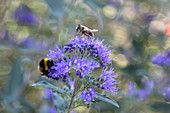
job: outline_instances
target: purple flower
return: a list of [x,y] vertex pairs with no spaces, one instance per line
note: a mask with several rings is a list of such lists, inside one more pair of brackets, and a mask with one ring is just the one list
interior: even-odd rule
[[[60,48],[57,45],[56,48],[53,50],[48,50],[51,52],[46,56],[49,58],[54,60],[54,66],[52,66],[49,70],[50,73],[46,76],[49,78],[52,78],[58,80],[59,78],[63,78],[64,83],[65,82],[70,70],[75,69],[76,71],[76,73],[75,74],[82,78],[86,75],[88,75],[96,68],[100,67],[100,65],[103,67],[105,67],[105,63],[111,63],[111,60],[114,60],[107,57],[111,54],[111,50],[105,45],[103,45],[103,39],[102,41],[98,39],[93,38],[89,38],[86,36],[79,37],[79,35],[78,34],[75,38],[71,38],[71,42],[66,44],[64,47],[64,49]],[[113,87],[112,90],[114,90]],[[68,52],[70,53],[65,53]]]
[[153,64],[162,65],[165,63],[165,56],[161,54],[158,54],[154,56],[151,61],[152,61]]
[[148,89],[141,89],[137,91],[136,96],[139,100],[143,101],[144,100],[150,95],[151,91]]
[[75,82],[76,78],[74,78],[73,82],[70,76],[68,79],[68,82],[71,90],[74,90]]
[[37,17],[31,10],[27,5],[23,4],[22,4],[17,8],[15,9],[12,15],[14,20],[20,24],[25,24],[36,25],[38,22],[38,18]]
[[50,52],[47,56],[48,58],[55,59],[62,59],[60,58],[65,57],[63,50],[61,49],[56,45],[56,49],[55,47],[54,52],[53,50],[49,50]]
[[71,42],[66,44],[64,47],[64,52],[66,53],[68,51],[70,53],[74,51],[77,54],[75,55],[80,55],[80,57],[85,58],[92,58],[100,60],[103,63],[111,63],[111,60],[114,60],[107,57],[111,54],[112,50],[111,50],[105,45],[103,45],[103,41],[105,40],[100,40],[97,38],[96,40],[93,36],[93,38],[88,38],[87,36],[83,36],[81,37],[77,36],[73,39],[71,39]]
[[73,109],[70,113],[75,113],[77,112]]
[[116,2],[112,0],[107,0],[107,4],[113,6],[117,5],[116,4]]
[[137,90],[136,91],[135,84],[133,82],[129,82],[128,85],[128,92],[127,93],[132,96],[134,96],[138,99],[142,101],[143,101],[151,94],[153,87],[154,89],[154,84],[152,80],[147,79],[147,80],[144,81],[144,85],[145,87],[141,89]]
[[74,68],[77,70],[76,75],[80,75],[78,76],[83,75],[89,74],[88,73],[88,68],[86,63],[86,59],[80,59],[75,57],[74,60]]
[[93,87],[89,88],[88,87],[88,91],[82,91],[81,96],[82,99],[87,102],[90,102],[94,100],[93,96],[96,96],[96,92],[95,92]]
[[1,30],[0,31],[0,40],[1,40],[8,43],[12,45],[16,45],[16,42],[12,39],[10,38],[9,33],[7,30],[3,29]]
[[78,70],[76,71],[76,75],[77,75],[81,78],[83,78],[84,75],[87,75],[91,73],[94,69],[99,67],[99,63],[98,63],[95,61],[91,59],[83,58],[81,58],[73,56],[69,58],[66,56],[64,54],[63,50],[61,49],[57,46],[56,47],[54,50],[55,51],[51,50],[50,49],[50,53],[46,56],[51,59],[55,59],[54,64],[55,65],[51,67],[50,72],[47,76],[48,78],[52,78],[58,80],[59,78],[63,78],[64,83],[66,80],[67,75],[68,77],[69,72],[72,68]]
[[167,53],[159,54],[158,54],[153,57],[152,56],[151,62],[154,64],[160,65],[163,66],[163,65],[170,66],[170,49],[169,49],[165,52]]
[[54,63],[54,66],[51,67],[50,72],[47,76],[48,78],[52,78],[58,80],[59,78],[63,78],[63,81],[66,82],[66,78],[69,74],[69,68],[70,70],[69,66],[69,62],[68,62],[64,60],[58,59],[60,60],[56,60]]
[[54,94],[51,89],[45,89],[44,92],[45,99],[50,103],[53,103],[54,98]]
[[142,18],[146,23],[150,23],[156,16],[155,14],[148,13],[144,13],[142,14]]
[[48,105],[50,106],[46,106],[48,107],[48,112],[46,113],[57,113],[57,109],[55,107]]
[[148,79],[149,80],[145,80],[144,82],[145,86],[145,88],[150,89],[150,90],[154,88],[154,82],[153,81]]
[[[110,50],[109,46],[103,45],[103,40],[99,40],[99,38],[96,39],[93,37],[90,38],[86,36],[81,36],[80,38],[78,34],[75,38],[71,38],[71,41],[64,46],[64,48],[56,46],[57,47],[53,50],[49,50],[49,54],[47,54],[47,58],[52,59],[54,65],[48,69],[49,74],[44,76],[57,80],[62,79],[65,83],[69,74],[70,76],[70,72],[75,72],[73,76],[76,75],[80,77],[78,78],[83,78],[85,75],[86,79],[81,80],[83,83],[85,87],[81,87],[79,88],[84,88],[82,92],[81,93],[81,97],[84,101],[89,102],[94,101],[94,96],[96,96],[95,88],[101,88],[111,92],[111,93],[115,94],[118,89],[116,85],[120,83],[115,80],[115,79],[119,76],[114,74],[114,68],[111,67],[109,71],[107,66],[106,68],[106,64],[111,63],[112,59],[109,58],[110,53],[111,55],[112,50]],[[98,79],[98,76],[94,77],[91,75],[94,69],[98,68],[102,65],[103,69],[102,73]],[[74,90],[75,84],[75,78],[74,78],[73,82],[69,76],[68,81],[70,88],[70,90]],[[88,79],[89,80],[90,81],[85,81]]]
[[114,68],[110,68],[110,70],[106,70],[108,69],[106,66],[105,70],[103,67],[102,74],[101,73],[100,78],[103,78],[104,82],[100,85],[101,88],[109,91],[114,94],[114,92],[115,94],[117,90],[116,85],[117,84],[118,84],[120,83],[115,80],[118,76],[119,75],[115,75],[113,69],[114,71]]
[[93,60],[86,60],[85,58],[81,59],[80,59],[76,57],[74,59],[74,68],[77,70],[76,75],[77,75],[81,77],[84,77],[82,76],[90,74],[93,69],[94,71],[94,68],[98,68],[99,66],[99,64]]
[[31,38],[30,36],[26,38],[21,44],[27,48],[35,49],[39,50],[43,50],[45,47],[45,45],[41,42],[37,40],[35,40],[32,36]]
[[115,6],[119,4],[123,4],[125,0],[107,0],[107,4],[113,6]]
[[164,88],[163,91],[163,95],[166,99],[170,100],[170,84],[168,85],[166,85],[168,86]]
[[50,71],[51,72],[47,75],[45,75],[49,78],[55,79],[58,80],[59,78],[63,78],[63,81],[66,82],[66,78],[69,74],[70,67],[72,66],[72,59],[67,58],[64,54],[63,50],[61,49],[57,46],[56,47],[54,50],[53,52],[53,50],[49,50],[50,52],[47,56],[48,58],[53,59],[54,59],[54,66],[53,66],[49,69]]
[[135,89],[136,91],[135,86],[135,84],[133,82],[129,82],[128,85],[128,94],[130,95],[134,95],[135,93]]

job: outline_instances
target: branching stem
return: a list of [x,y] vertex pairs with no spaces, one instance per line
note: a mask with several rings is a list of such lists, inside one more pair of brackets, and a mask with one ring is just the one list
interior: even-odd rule
[[68,110],[68,112],[66,113],[70,113],[72,104],[75,96],[78,85],[78,82],[79,76],[77,76],[76,83],[73,93],[72,97],[71,98],[70,104]]

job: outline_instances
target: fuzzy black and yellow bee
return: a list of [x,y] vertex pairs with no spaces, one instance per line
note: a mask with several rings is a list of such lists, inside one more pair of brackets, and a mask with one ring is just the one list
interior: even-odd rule
[[38,68],[39,73],[42,75],[48,75],[49,73],[49,69],[54,65],[54,61],[50,59],[46,58],[42,59],[39,63]]
[[91,37],[94,37],[94,33],[92,32],[97,32],[99,30],[97,29],[89,29],[88,27],[78,24],[76,27],[76,31],[79,32],[80,32],[84,35]]

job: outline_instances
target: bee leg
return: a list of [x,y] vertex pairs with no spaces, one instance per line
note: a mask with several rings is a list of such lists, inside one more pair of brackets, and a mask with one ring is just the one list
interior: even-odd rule
[[77,31],[77,35],[81,34],[79,33],[81,32]]
[[84,37],[86,35],[82,33],[81,36],[82,37]]

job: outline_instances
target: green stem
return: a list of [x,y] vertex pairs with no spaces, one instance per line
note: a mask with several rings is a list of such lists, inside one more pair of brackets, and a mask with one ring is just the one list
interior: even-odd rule
[[68,110],[68,112],[66,113],[70,113],[72,104],[75,96],[76,91],[78,84],[78,79],[79,77],[77,75],[76,83],[73,93],[72,97],[71,98],[70,104]]

